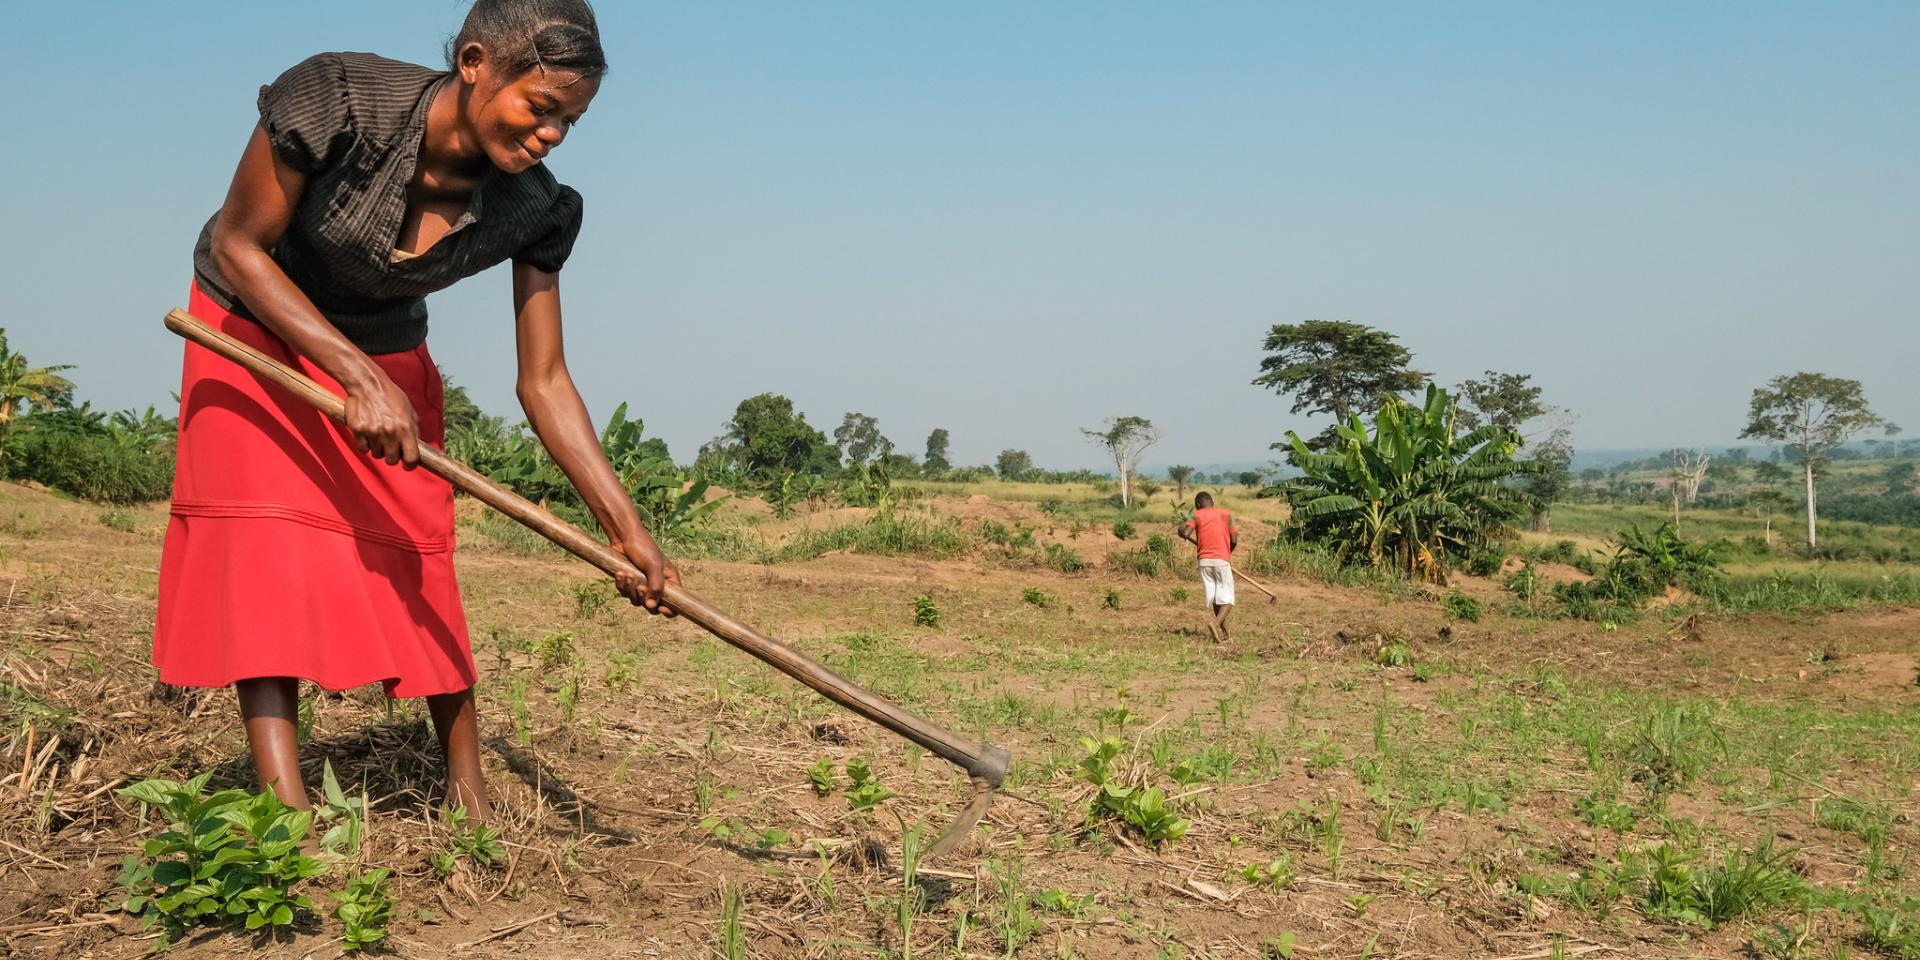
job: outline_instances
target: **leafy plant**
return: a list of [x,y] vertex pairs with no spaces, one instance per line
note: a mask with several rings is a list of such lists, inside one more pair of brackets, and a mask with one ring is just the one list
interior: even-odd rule
[[394,902],[387,883],[389,872],[388,868],[373,868],[351,877],[343,890],[329,895],[338,901],[334,914],[343,924],[342,944],[345,951],[365,950],[386,940]]
[[1123,518],[1113,524],[1112,531],[1117,539],[1124,541],[1132,539],[1136,534],[1135,525],[1131,519]]
[[1409,666],[1413,661],[1412,651],[1404,639],[1394,638],[1384,643],[1376,650],[1373,659],[1377,665],[1390,668],[1403,668]]
[[1033,902],[1047,911],[1077,918],[1084,916],[1094,903],[1094,897],[1091,893],[1077,897],[1061,888],[1050,888],[1033,894]]
[[1105,737],[1097,741],[1091,738],[1081,738],[1084,755],[1077,764],[1077,776],[1096,786],[1103,786],[1115,779],[1111,763],[1125,748],[1125,743],[1114,737]]
[[822,797],[828,796],[833,791],[836,781],[833,762],[831,757],[823,757],[808,769],[807,773],[810,785],[816,795]]
[[844,769],[850,783],[845,791],[854,812],[869,812],[895,794],[882,786],[872,772],[868,760],[856,759],[847,762]]
[[299,852],[311,821],[311,812],[287,809],[270,790],[253,795],[237,789],[202,795],[211,772],[187,781],[145,780],[118,791],[122,795],[162,811],[170,828],[142,844],[143,859],[127,855],[118,881],[129,893],[122,906],[128,914],[142,917],[143,927],[161,926],[163,942],[170,942],[198,923],[242,921],[247,929],[288,927],[298,912],[311,912],[311,900],[293,889],[306,879],[326,871],[325,862]]
[[[490,867],[505,859],[506,851],[497,829],[490,824],[471,822],[465,806],[456,806],[445,814],[445,825],[447,832],[447,845],[442,851],[447,857],[444,873],[450,873],[462,859],[482,867]],[[436,858],[436,867],[442,862]]]
[[1022,602],[1043,609],[1049,608],[1053,602],[1053,598],[1039,588],[1030,586],[1024,589],[1022,595]]
[[1105,591],[1102,600],[1102,608],[1116,610],[1120,608],[1121,604],[1121,596],[1117,590],[1110,588]]
[[1376,567],[1394,567],[1409,576],[1443,583],[1453,558],[1505,536],[1515,521],[1530,512],[1527,495],[1507,481],[1539,470],[1536,464],[1511,458],[1520,441],[1515,431],[1489,424],[1461,436],[1455,436],[1455,403],[1444,389],[1429,383],[1424,404],[1416,406],[1392,396],[1384,403],[1370,432],[1357,415],[1338,426],[1327,452],[1317,452],[1290,430],[1291,460],[1304,474],[1278,488],[1293,507],[1296,530],[1306,538],[1330,544],[1342,562],[1357,557]]
[[921,594],[913,599],[916,625],[935,628],[940,626],[942,618],[942,613],[935,601],[929,595]]
[[1252,863],[1242,868],[1239,875],[1246,882],[1278,892],[1291,884],[1296,877],[1291,856],[1284,855],[1264,863]]
[[1622,834],[1632,831],[1638,824],[1639,818],[1630,806],[1619,802],[1610,795],[1595,791],[1582,796],[1575,802],[1575,808],[1582,821],[1597,828],[1608,829]]
[[1110,781],[1101,786],[1096,794],[1091,815],[1116,818],[1134,828],[1151,845],[1157,846],[1183,837],[1192,824],[1179,816],[1167,803],[1164,793],[1158,788],[1143,788],[1126,786]]
[[367,812],[367,798],[364,791],[358,796],[348,798],[342,790],[329,760],[323,761],[323,794],[326,801],[314,810],[314,820],[320,824],[334,823],[319,840],[320,847],[327,852],[349,856],[357,853],[362,841]]

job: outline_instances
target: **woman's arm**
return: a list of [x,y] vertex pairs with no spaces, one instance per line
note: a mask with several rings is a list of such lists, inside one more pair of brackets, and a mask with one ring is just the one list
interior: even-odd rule
[[339,382],[346,391],[347,423],[360,450],[393,463],[417,464],[418,424],[412,405],[391,378],[328,321],[272,258],[272,251],[279,242],[305,189],[307,176],[287,165],[275,152],[264,128],[257,125],[238,167],[212,234],[212,256],[240,301],[263,326]]
[[517,261],[512,267],[517,329],[518,369],[517,394],[536,434],[557,464],[574,485],[615,548],[639,568],[646,580],[624,575],[616,578],[621,593],[650,612],[674,616],[674,611],[660,599],[664,584],[681,585],[678,569],[667,560],[639,518],[632,501],[611,467],[567,368],[564,355],[557,275]]

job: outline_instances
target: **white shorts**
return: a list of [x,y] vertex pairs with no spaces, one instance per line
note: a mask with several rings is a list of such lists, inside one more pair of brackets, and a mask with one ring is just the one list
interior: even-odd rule
[[1234,579],[1232,569],[1228,561],[1213,559],[1203,559],[1198,562],[1207,602],[1210,606],[1221,605],[1231,605],[1235,604]]

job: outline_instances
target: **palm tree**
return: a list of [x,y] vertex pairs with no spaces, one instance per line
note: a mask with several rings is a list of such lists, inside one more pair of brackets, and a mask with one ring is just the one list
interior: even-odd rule
[[5,328],[0,328],[0,433],[6,432],[23,406],[49,407],[71,396],[73,385],[71,381],[58,375],[57,371],[72,369],[71,364],[36,368],[29,366],[24,355],[11,351],[8,345]]
[[1455,438],[1455,403],[1446,391],[1430,383],[1424,404],[1415,406],[1397,398],[1388,398],[1371,433],[1357,415],[1336,429],[1333,442],[1324,453],[1311,450],[1300,436],[1289,431],[1294,460],[1304,474],[1279,487],[1294,509],[1294,519],[1302,533],[1332,545],[1343,561],[1361,552],[1373,566],[1396,567],[1408,575],[1444,583],[1451,554],[1486,544],[1500,537],[1530,510],[1530,496],[1508,481],[1540,470],[1538,463],[1511,459],[1521,440],[1512,429],[1490,424]]

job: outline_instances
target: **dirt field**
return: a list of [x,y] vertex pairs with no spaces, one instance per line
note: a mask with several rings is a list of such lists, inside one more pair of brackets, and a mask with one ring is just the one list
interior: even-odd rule
[[[448,841],[432,805],[441,787],[423,710],[367,689],[311,698],[310,783],[328,758],[344,783],[374,800],[362,862],[392,867],[398,886],[392,948],[405,957],[719,957],[726,891],[738,891],[747,956],[1480,958],[1913,956],[1914,775],[1920,767],[1919,609],[1877,607],[1818,617],[1651,617],[1617,628],[1489,614],[1479,623],[1449,620],[1432,601],[1306,581],[1274,581],[1277,604],[1243,584],[1231,642],[1217,646],[1204,631],[1197,579],[1118,574],[1100,561],[1123,544],[1101,529],[1071,539],[1092,564],[1077,575],[972,556],[940,561],[843,553],[792,564],[685,563],[690,588],[938,722],[1013,750],[1015,775],[971,841],[919,872],[920,908],[902,935],[902,825],[941,828],[967,792],[963,776],[690,627],[630,613],[577,562],[508,550],[467,527],[460,555],[507,856],[497,865],[433,866]],[[112,789],[150,775],[250,785],[232,693],[158,688],[147,659],[164,508],[111,511],[0,484],[0,801],[0,956],[137,957],[155,944],[117,909],[120,861],[161,828]],[[1082,737],[1120,739],[1114,776],[1163,789],[1191,829],[1159,847],[1114,820],[1089,819]],[[338,924],[328,917],[279,942],[215,930],[174,946],[177,956],[338,956]],[[1733,898],[1740,867],[1758,864],[1811,893],[1722,919],[1687,912],[1687,884]],[[1033,502],[951,495],[922,507],[960,522],[1049,524]],[[862,758],[895,795],[869,814],[850,809],[843,766]],[[829,758],[836,785],[817,796],[807,771]],[[938,608],[939,626],[916,625],[917,595]],[[315,891],[339,889],[339,867]],[[807,520],[760,531],[786,536]]]

